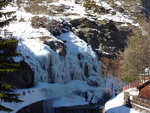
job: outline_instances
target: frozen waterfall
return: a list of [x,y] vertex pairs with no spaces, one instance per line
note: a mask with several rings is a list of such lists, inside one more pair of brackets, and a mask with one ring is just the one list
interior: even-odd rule
[[[58,40],[63,42],[64,40],[66,47],[67,53],[65,57],[60,56],[57,51],[55,51],[48,46],[42,43],[41,41],[37,40],[30,39],[19,42],[18,51],[21,52],[26,62],[31,66],[35,73],[35,83],[38,82],[58,83],[66,83],[72,80],[80,80],[87,81],[93,77],[100,77],[101,79],[101,71],[100,62],[99,62],[97,57],[90,46],[87,43],[80,39],[71,32],[61,34]],[[50,40],[53,41],[55,40]]]

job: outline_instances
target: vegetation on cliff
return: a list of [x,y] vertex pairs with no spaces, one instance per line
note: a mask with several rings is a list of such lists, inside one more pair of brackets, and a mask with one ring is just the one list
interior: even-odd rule
[[[149,59],[150,53],[150,41],[149,34],[149,30],[148,28],[145,35],[143,35],[139,30],[136,34],[135,32],[135,35],[128,39],[128,45],[124,52],[121,55],[121,56],[123,59],[120,64],[120,75],[122,76],[122,80],[128,83],[128,82],[132,82],[137,81],[139,80],[139,76],[142,75],[146,75],[149,73],[144,70],[147,69],[148,69],[150,65]],[[148,22],[147,24],[143,29],[146,27],[150,26]]]

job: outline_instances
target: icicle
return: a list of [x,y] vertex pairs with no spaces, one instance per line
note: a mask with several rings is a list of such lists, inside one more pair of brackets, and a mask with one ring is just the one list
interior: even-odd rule
[[57,52],[53,50],[48,46],[40,42],[35,41],[35,42],[28,41],[24,41],[21,46],[24,46],[24,50],[21,50],[23,48],[20,48],[20,51],[23,54],[26,61],[32,68],[35,73],[35,83],[39,82],[60,83],[63,84],[68,82],[72,80],[78,80],[87,81],[88,79],[89,78],[94,80],[98,78],[98,77],[101,78],[101,69],[99,61],[98,61],[96,56],[91,47],[85,43],[85,42],[74,35],[75,34],[69,33],[67,33],[61,36],[62,40],[66,40],[63,38],[67,38],[67,42],[65,43],[67,47],[67,53],[65,57],[60,56]]

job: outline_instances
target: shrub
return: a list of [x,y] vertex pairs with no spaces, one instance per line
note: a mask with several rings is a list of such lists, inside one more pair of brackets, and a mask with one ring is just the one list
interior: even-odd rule
[[83,5],[87,10],[91,10],[91,9],[99,7],[100,6],[96,5],[96,2],[92,0],[86,0],[85,2],[84,0],[84,5]]

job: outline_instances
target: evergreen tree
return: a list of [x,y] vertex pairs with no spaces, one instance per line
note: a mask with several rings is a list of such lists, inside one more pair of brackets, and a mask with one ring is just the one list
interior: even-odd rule
[[[14,52],[17,45],[18,41],[13,39],[3,39],[1,36],[0,39],[0,98],[2,102],[14,102],[19,103],[17,102],[22,102],[22,100],[19,100],[18,97],[20,95],[13,93],[14,89],[14,87],[13,86],[6,83],[3,83],[1,79],[4,76],[8,74],[13,73],[18,71],[20,66],[19,64],[13,62],[12,57],[15,56],[19,55],[19,53],[15,52]],[[4,26],[9,24],[14,18],[14,16],[9,16],[15,12],[3,12],[2,9],[3,7],[7,6],[10,1],[11,3],[11,0],[0,0],[0,27],[4,27]],[[10,108],[8,108],[0,104],[0,111],[4,111],[9,112],[14,111]],[[5,16],[5,20],[4,18]]]
[[[17,46],[18,41],[13,39],[4,39],[0,38],[0,71],[1,75],[0,73],[0,78],[4,78],[2,77],[4,76],[11,73],[17,72],[19,70],[20,66],[19,64],[13,62],[12,58],[13,56],[17,56],[21,54],[13,51],[15,51],[16,44]],[[13,93],[14,87],[8,84],[4,83],[1,80],[0,82],[0,98],[2,102],[14,102],[19,103],[17,102],[22,102],[22,101],[18,99],[19,94],[15,94]],[[13,111],[13,110],[4,106],[0,105],[0,111],[4,111],[9,112]]]
[[[10,22],[15,19],[15,16],[11,16],[10,18],[10,14],[11,15],[15,12],[12,11],[8,12],[0,11],[0,19],[1,17],[0,22],[0,27],[2,27],[8,25],[9,25]],[[11,2],[11,0],[0,0],[0,10],[1,10]],[[4,17],[8,19],[6,19],[2,18]]]

